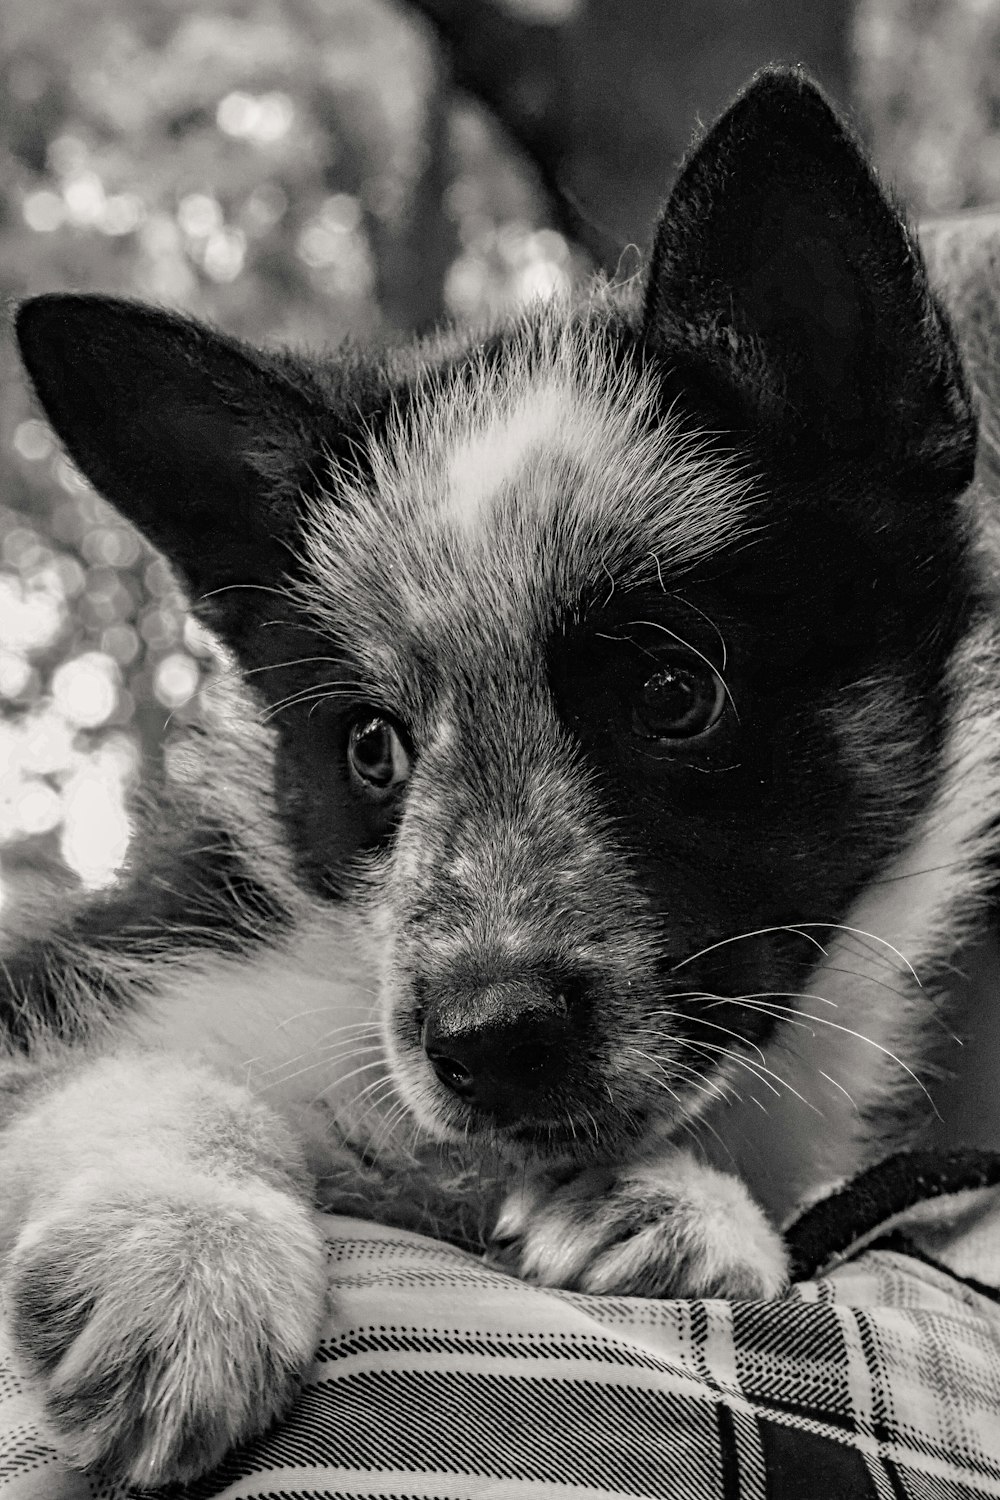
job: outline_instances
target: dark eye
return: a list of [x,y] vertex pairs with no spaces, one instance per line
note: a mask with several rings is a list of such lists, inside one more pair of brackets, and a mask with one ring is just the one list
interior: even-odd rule
[[351,728],[347,748],[347,760],[352,779],[366,795],[382,800],[395,793],[408,778],[411,764],[410,757],[394,724],[381,714],[357,718]]
[[669,662],[646,681],[633,702],[633,730],[643,738],[659,740],[688,740],[704,734],[720,720],[726,705],[726,690],[721,677],[706,663],[685,661]]

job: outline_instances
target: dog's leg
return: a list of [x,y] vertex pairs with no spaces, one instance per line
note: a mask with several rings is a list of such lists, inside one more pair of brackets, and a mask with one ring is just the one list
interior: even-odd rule
[[323,1244],[310,1211],[310,1191],[299,1148],[286,1126],[265,1106],[202,1067],[164,1055],[120,1054],[71,1066],[38,1084],[14,1074],[3,1092],[12,1100],[12,1117],[0,1138],[0,1249],[3,1255],[3,1296],[16,1356],[38,1388],[55,1440],[73,1463],[147,1486],[193,1477],[212,1467],[232,1445],[262,1429],[287,1405],[315,1346],[326,1301]]
[[494,1234],[495,1258],[534,1283],[608,1295],[764,1298],[779,1295],[787,1280],[787,1262],[782,1240],[739,1180],[702,1163],[689,1151],[669,1148],[622,1168],[592,1168],[560,1182],[542,1173],[531,1176],[505,1200]]

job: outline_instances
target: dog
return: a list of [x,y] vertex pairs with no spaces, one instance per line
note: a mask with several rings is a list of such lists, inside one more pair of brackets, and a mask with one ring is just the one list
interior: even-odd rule
[[199,1475],[284,1410],[319,1338],[326,1284],[315,1205],[445,1236],[540,1284],[626,1295],[777,1297],[788,1277],[780,1227],[794,1206],[922,1130],[956,954],[989,921],[1000,833],[1000,710],[989,443],[979,458],[972,386],[917,244],[847,127],[801,72],[765,71],[693,148],[663,209],[644,276],[536,306],[487,330],[449,329],[399,349],[302,355],[256,350],[175,313],[96,296],[42,295],[17,311],[19,348],[44,411],[79,469],[170,559],[214,654],[200,720],[178,732],[156,793],[138,800],[130,866],[114,890],[70,904],[58,923],[26,919],[5,957],[1,1256],[10,1333],[61,1447],[73,1463],[151,1486]]

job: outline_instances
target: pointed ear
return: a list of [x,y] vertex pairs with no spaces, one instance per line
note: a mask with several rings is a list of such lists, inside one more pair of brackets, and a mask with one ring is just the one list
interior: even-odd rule
[[780,69],[758,77],[698,145],[684,166],[656,231],[646,298],[645,331],[648,343],[699,379],[735,426],[808,451],[819,447],[845,459],[869,455],[941,466],[957,489],[971,478],[973,424],[967,391],[948,324],[928,289],[924,265],[913,239],[884,194],[859,147],[814,85],[798,71]]
[[302,494],[322,462],[323,406],[289,362],[251,350],[191,320],[133,303],[95,296],[43,295],[21,304],[15,321],[21,354],[50,423],[85,476],[168,557],[187,586],[196,608],[202,596],[218,593],[204,613],[230,638],[249,628],[247,593],[224,590],[231,584],[275,585],[292,564]]

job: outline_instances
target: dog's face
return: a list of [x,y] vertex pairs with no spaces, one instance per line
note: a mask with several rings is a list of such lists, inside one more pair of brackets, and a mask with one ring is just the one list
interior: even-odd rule
[[83,471],[165,550],[189,585],[193,602],[230,646],[274,726],[273,784],[284,846],[312,912],[329,910],[373,939],[385,1050],[408,1108],[434,1133],[504,1140],[537,1150],[611,1150],[657,1121],[692,1118],[741,1047],[757,1045],[793,1008],[823,933],[903,841],[932,784],[944,713],[943,669],[963,623],[965,543],[953,500],[971,477],[974,426],[954,347],[912,244],[851,141],[816,92],[796,75],[777,73],[754,84],[691,156],[659,224],[644,296],[602,291],[574,308],[544,308],[482,339],[453,335],[378,363],[347,355],[309,363],[259,354],[166,314],[91,298],[40,298],[20,311],[21,348],[47,412]]

